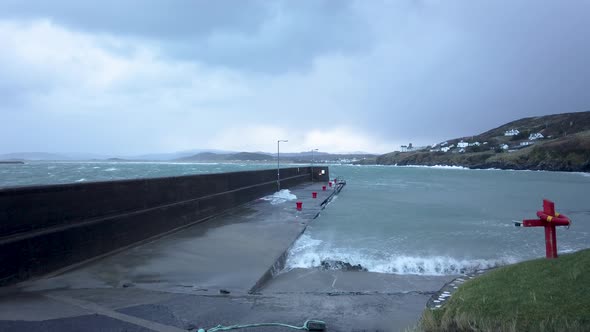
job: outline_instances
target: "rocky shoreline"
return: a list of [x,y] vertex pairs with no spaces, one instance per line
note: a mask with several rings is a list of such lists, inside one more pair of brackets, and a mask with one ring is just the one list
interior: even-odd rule
[[426,305],[426,309],[438,309],[456,292],[460,285],[464,283],[469,280],[474,279],[492,270],[493,269],[486,269],[482,270],[478,270],[472,273],[465,274],[458,277],[449,282],[442,287],[438,292],[434,293],[428,301]]

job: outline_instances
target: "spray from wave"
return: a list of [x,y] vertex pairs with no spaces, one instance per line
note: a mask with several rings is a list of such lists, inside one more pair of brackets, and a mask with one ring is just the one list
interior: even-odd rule
[[291,194],[290,190],[286,189],[284,189],[277,192],[276,192],[272,195],[266,196],[260,199],[267,201],[271,201],[269,202],[274,205],[297,199],[297,195]]
[[305,234],[296,243],[289,253],[286,264],[286,269],[301,268],[341,269],[340,267],[352,266],[357,270],[364,270],[372,272],[395,274],[430,275],[434,276],[463,274],[496,267],[517,262],[515,258],[497,259],[461,259],[445,256],[414,256],[364,252],[360,250],[337,248],[328,248],[322,245],[323,241],[312,238]]

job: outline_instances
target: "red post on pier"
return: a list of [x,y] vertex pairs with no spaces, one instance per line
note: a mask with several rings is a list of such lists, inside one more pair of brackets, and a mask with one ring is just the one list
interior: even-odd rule
[[555,212],[555,206],[554,202],[544,199],[543,202],[543,211],[538,211],[537,215],[539,219],[532,219],[524,220],[521,224],[517,223],[517,226],[530,227],[538,227],[543,226],[545,230],[546,258],[551,259],[558,257],[557,252],[556,226],[569,226],[571,223],[570,219],[565,215]]
[[322,186],[322,190],[325,191],[326,191],[326,186],[324,186],[326,185]]
[[302,210],[302,205],[303,203],[299,201],[297,203],[296,201],[296,206],[297,210]]
[[316,199],[317,197],[317,192],[312,192],[312,198]]
[[328,183],[330,188],[331,186],[332,188],[332,182],[331,181]]

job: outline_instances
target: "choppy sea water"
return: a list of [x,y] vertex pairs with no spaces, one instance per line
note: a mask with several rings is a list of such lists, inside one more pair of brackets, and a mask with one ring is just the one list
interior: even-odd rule
[[574,221],[570,229],[558,228],[558,248],[561,253],[574,251],[590,247],[590,175],[585,173],[576,173],[488,170],[474,170],[440,167],[338,166],[331,168],[331,174],[344,177],[348,184],[335,201],[310,225],[291,251],[287,261],[287,268],[307,268],[320,266],[322,261],[330,260],[358,264],[373,272],[401,274],[436,275],[458,274],[545,256],[544,233],[543,228],[523,228],[514,226],[514,221],[536,218],[535,212],[541,209],[543,197],[554,200],[558,211],[567,215]]
[[0,164],[0,188],[14,186],[21,186],[55,184],[96,181],[105,181],[126,179],[162,177],[226,172],[235,171],[276,168],[276,164],[257,164],[189,163],[167,162],[97,162],[89,161],[87,162],[28,162],[24,165],[14,164]]
[[[439,167],[348,166],[331,165],[330,170],[332,177],[341,176],[347,180],[347,186],[295,244],[289,254],[287,268],[311,268],[320,266],[322,261],[332,260],[362,265],[370,271],[384,273],[427,275],[449,275],[502,265],[545,255],[543,228],[514,228],[514,221],[535,217],[543,198],[554,200],[558,211],[567,215],[573,220],[572,228],[558,228],[558,247],[561,254],[590,247],[590,173],[574,173],[486,170],[473,170]],[[0,187],[40,184],[48,184],[211,173],[257,169],[274,168],[275,164],[198,164],[176,163],[37,162],[24,165],[0,165]],[[291,199],[286,192],[268,197],[280,205]]]

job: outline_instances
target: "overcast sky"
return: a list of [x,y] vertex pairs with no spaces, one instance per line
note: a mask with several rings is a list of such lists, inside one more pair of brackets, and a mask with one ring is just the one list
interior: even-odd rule
[[0,11],[0,153],[30,151],[135,154],[209,148],[249,151],[275,151],[277,138],[290,140],[281,147],[286,151],[305,151],[315,148],[330,152],[364,151],[381,153],[398,149],[401,144],[427,145],[451,138],[475,134],[521,117],[590,110],[590,0],[464,1],[429,0],[397,1],[357,0],[225,1],[169,0],[45,1],[1,0]]

